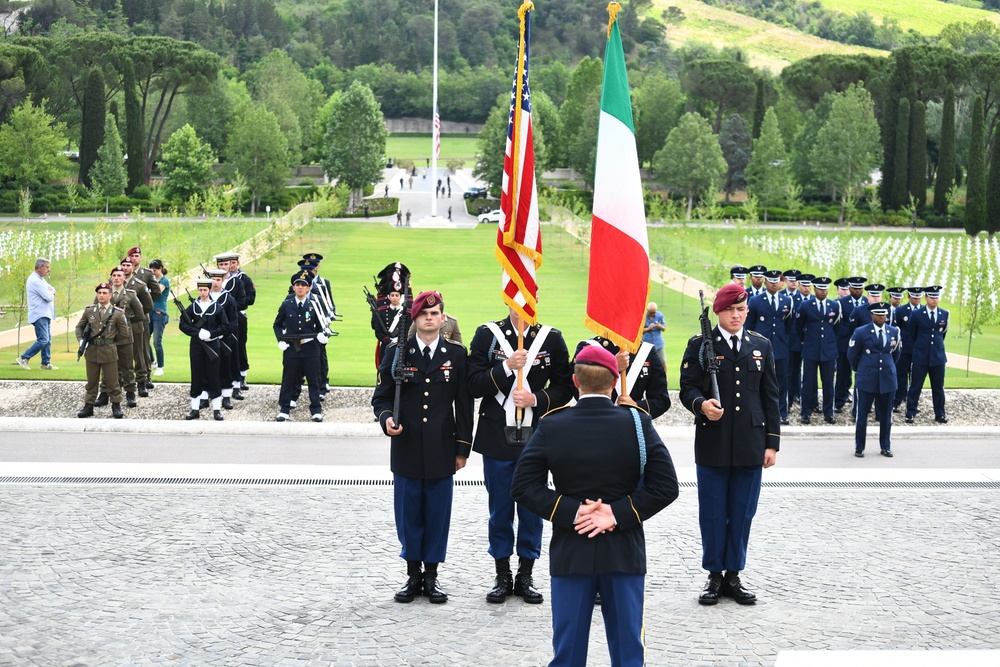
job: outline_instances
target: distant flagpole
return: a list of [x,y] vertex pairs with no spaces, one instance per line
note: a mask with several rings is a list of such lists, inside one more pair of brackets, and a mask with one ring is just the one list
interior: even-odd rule
[[[432,101],[433,113],[431,179],[436,185],[437,171],[437,163],[440,147],[440,118],[438,112],[438,29],[439,1],[435,0],[434,7],[433,66],[433,84]],[[431,217],[437,217],[437,201],[438,193],[436,189],[432,196],[431,209]]]
[[617,1],[609,4],[608,40],[605,55],[595,169],[588,291],[585,327],[634,354],[639,348],[649,290],[649,257],[645,213],[625,59],[616,15],[622,7]]

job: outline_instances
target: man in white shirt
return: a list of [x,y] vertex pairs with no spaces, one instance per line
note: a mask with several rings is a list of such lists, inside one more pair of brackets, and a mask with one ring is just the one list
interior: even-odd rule
[[34,270],[29,276],[26,282],[26,288],[28,307],[28,322],[33,325],[35,330],[36,340],[23,354],[17,357],[17,365],[26,370],[30,370],[28,360],[37,353],[41,352],[41,368],[45,370],[57,370],[51,363],[51,344],[50,325],[55,316],[54,300],[55,290],[45,279],[51,270],[50,261],[44,258],[37,258]]

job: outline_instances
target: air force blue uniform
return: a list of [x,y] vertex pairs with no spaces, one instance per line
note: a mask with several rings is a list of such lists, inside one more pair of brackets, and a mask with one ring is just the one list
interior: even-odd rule
[[895,308],[889,323],[897,327],[900,332],[902,351],[896,364],[898,386],[893,402],[894,410],[906,402],[907,392],[909,385],[909,380],[912,364],[912,339],[909,333],[909,322],[913,312],[920,306],[914,307],[910,302]]
[[906,416],[911,418],[916,414],[918,402],[925,378],[930,377],[933,407],[936,419],[941,420],[946,419],[945,406],[944,383],[945,367],[947,360],[944,343],[948,328],[950,316],[949,312],[939,307],[934,309],[933,314],[925,305],[911,313],[909,331],[913,344],[912,377],[907,397]]
[[796,308],[796,327],[802,343],[803,370],[801,396],[801,417],[805,420],[809,419],[816,406],[817,398],[817,371],[819,372],[823,396],[822,404],[824,417],[828,420],[833,419],[834,403],[834,371],[838,357],[838,347],[835,329],[842,316],[840,303],[826,299],[821,302],[812,295]]
[[301,306],[294,295],[282,301],[273,324],[273,329],[277,340],[286,342],[289,346],[283,353],[283,371],[281,388],[279,394],[279,409],[281,414],[288,415],[294,392],[301,384],[302,376],[307,378],[310,401],[310,415],[322,414],[321,400],[319,396],[319,370],[320,344],[315,338],[323,331],[312,297],[307,296]]
[[865,448],[868,415],[874,403],[880,426],[879,441],[882,452],[890,451],[890,437],[892,420],[891,403],[897,387],[896,363],[902,351],[899,329],[888,324],[880,328],[871,323],[855,329],[848,347],[848,358],[855,375],[855,388],[857,393],[855,451],[863,452]]
[[770,340],[774,359],[778,388],[778,404],[781,421],[787,420],[789,404],[788,399],[789,363],[791,340],[796,337],[794,312],[795,306],[791,297],[783,290],[779,290],[773,297],[766,291],[749,299],[749,307],[746,328],[761,334]]

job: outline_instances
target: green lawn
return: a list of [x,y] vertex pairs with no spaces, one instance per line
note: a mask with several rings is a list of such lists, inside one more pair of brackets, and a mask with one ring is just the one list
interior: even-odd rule
[[897,20],[904,30],[913,29],[925,35],[937,35],[946,24],[959,22],[978,22],[984,18],[1000,24],[1000,14],[981,9],[968,7],[955,3],[947,3],[940,0],[821,0],[822,6],[838,11],[855,13],[866,11],[880,24],[883,17]]
[[[401,136],[390,135],[387,140],[386,151],[387,156],[396,160],[414,160],[418,162],[418,166],[424,166],[424,160],[430,157],[432,153],[431,134],[420,136],[409,135]],[[454,159],[463,160],[468,167],[472,167],[477,153],[477,147],[478,135],[446,134],[441,137],[441,150],[439,160],[447,161]]]

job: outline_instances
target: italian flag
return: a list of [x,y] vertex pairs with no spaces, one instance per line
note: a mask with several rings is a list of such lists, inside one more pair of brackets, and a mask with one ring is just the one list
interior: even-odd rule
[[640,343],[649,291],[649,257],[643,199],[626,67],[619,28],[612,13],[605,56],[596,161],[591,239],[588,296],[585,324],[589,329],[633,353],[637,351]]

